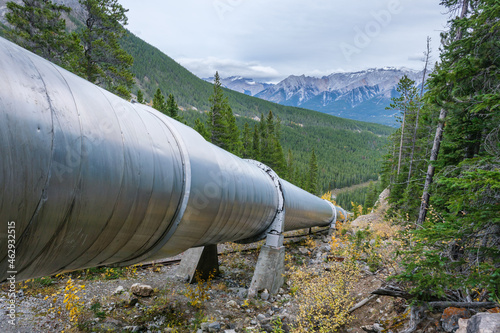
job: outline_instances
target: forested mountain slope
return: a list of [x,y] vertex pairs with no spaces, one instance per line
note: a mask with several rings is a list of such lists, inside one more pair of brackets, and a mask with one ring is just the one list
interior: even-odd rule
[[[394,131],[391,127],[340,118],[309,110],[276,104],[227,89],[223,91],[237,117],[240,129],[246,121],[253,127],[257,119],[271,111],[282,120],[282,140],[285,153],[290,149],[294,157],[294,162],[299,169],[305,170],[313,147],[316,152],[320,169],[319,186],[323,190],[333,187],[341,187],[359,183],[372,179],[377,179],[380,161],[387,136]],[[159,50],[130,33],[122,41],[123,48],[135,58],[132,70],[137,79],[137,87],[143,91],[147,100],[151,100],[157,88],[160,88],[164,95],[173,94],[179,105],[185,109],[184,115],[191,126],[197,116],[205,120],[205,113],[209,107],[209,97],[213,90],[213,85],[198,78]]]

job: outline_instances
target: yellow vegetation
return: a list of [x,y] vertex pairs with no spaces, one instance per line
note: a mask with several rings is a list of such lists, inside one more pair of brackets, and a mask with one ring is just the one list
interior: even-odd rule
[[212,281],[215,275],[215,272],[211,272],[207,280],[205,281],[201,278],[201,274],[197,271],[195,275],[195,279],[197,282],[195,286],[188,285],[185,295],[189,300],[188,304],[196,308],[201,308],[205,301],[209,299],[208,291],[212,288]]
[[[83,285],[78,285],[69,277],[67,281],[65,286],[64,291],[58,291],[50,296],[46,296],[45,300],[51,298],[51,305],[48,311],[55,314],[61,321],[61,317],[65,314],[69,317],[71,323],[75,325],[78,321],[79,316],[82,312],[84,305],[83,301],[80,300],[80,295],[84,294],[85,286]],[[57,305],[58,297],[62,293],[63,299],[62,305]]]

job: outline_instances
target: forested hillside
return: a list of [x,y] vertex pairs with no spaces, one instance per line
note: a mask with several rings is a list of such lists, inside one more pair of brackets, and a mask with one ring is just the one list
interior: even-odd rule
[[[317,155],[319,168],[319,187],[321,192],[334,187],[342,187],[377,179],[381,158],[387,138],[394,130],[387,126],[350,120],[331,116],[319,112],[276,104],[226,89],[224,93],[237,119],[238,127],[242,130],[244,123],[248,123],[252,129],[262,113],[266,115],[270,111],[281,120],[282,144],[286,155],[290,148],[293,155],[295,164],[298,169],[306,171],[313,147]],[[198,78],[162,52],[133,35],[129,32],[122,40],[122,46],[135,60],[131,70],[136,77],[136,87],[134,94],[139,88],[143,91],[146,101],[151,100],[157,88],[165,95],[173,94],[178,104],[185,109],[183,116],[192,127],[197,116],[204,122],[209,108],[209,97],[212,91],[212,85]]]
[[384,164],[383,183],[390,186],[391,217],[400,218],[407,231],[404,238],[403,263],[404,271],[396,277],[408,286],[408,292],[419,301],[437,300],[463,302],[469,307],[471,302],[499,301],[500,289],[500,116],[500,41],[500,2],[490,0],[457,1],[448,0],[441,3],[451,12],[461,16],[451,17],[449,30],[443,34],[444,45],[439,64],[433,72],[427,84],[428,91],[423,96],[413,81],[405,77],[399,83],[400,98],[393,98],[393,107],[401,111],[401,128],[390,137],[391,149]]

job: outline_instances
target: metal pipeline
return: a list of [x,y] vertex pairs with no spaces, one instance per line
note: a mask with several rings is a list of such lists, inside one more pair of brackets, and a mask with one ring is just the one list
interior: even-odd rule
[[[253,238],[263,235],[276,215],[279,197],[272,179],[262,169],[207,142],[194,130],[142,104],[128,102],[0,37],[0,224],[0,282],[4,282],[12,271],[16,272],[16,279],[20,280],[101,265],[117,264],[124,265],[173,256],[192,247]],[[339,208],[280,179],[285,205],[285,231],[318,226],[325,226],[347,214]]]

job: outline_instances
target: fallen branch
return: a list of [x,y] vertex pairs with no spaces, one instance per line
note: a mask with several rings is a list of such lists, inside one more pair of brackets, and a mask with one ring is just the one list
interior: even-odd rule
[[394,288],[380,288],[370,293],[376,295],[386,296],[397,297],[403,298],[407,300],[408,300],[414,297],[410,294],[402,290]]
[[360,308],[366,304],[370,301],[378,297],[378,295],[372,295],[364,299],[356,304],[350,309],[349,308],[349,313],[351,313]]
[[400,333],[411,333],[415,332],[419,323],[423,321],[425,307],[421,306],[412,305],[411,307],[410,305],[410,318],[408,328],[407,328]]
[[445,308],[449,307],[466,308],[492,308],[500,306],[497,303],[493,302],[458,302],[438,301],[434,301],[436,302],[431,302],[427,303],[430,307],[435,308]]

